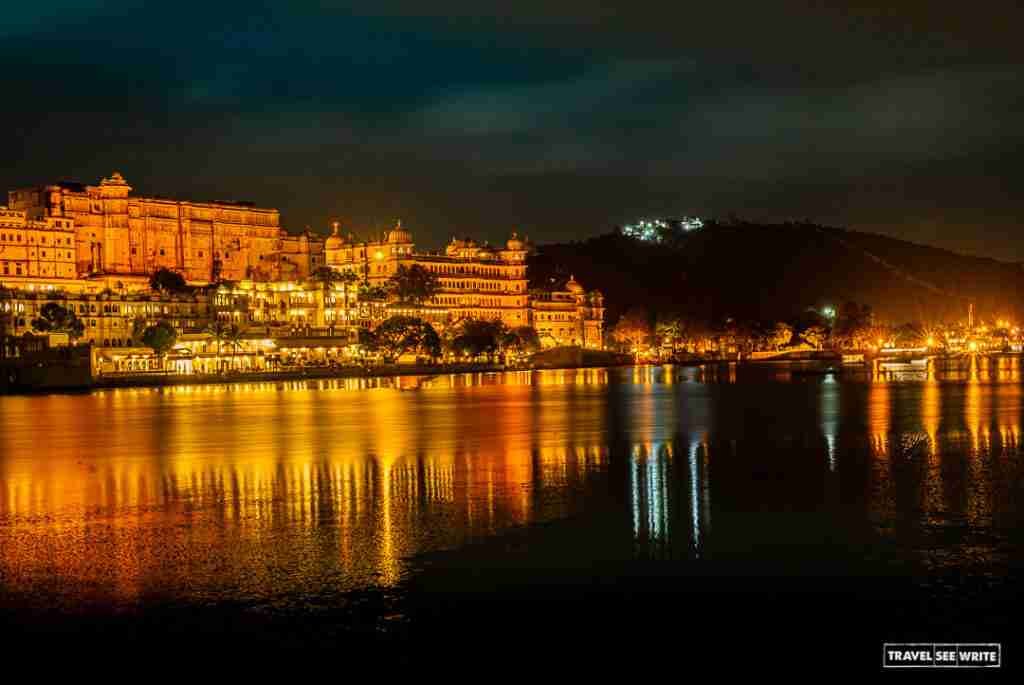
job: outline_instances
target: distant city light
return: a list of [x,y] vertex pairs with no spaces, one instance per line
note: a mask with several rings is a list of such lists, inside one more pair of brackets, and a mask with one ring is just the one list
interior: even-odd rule
[[826,306],[822,311],[823,316],[830,319],[834,318],[836,314],[834,307],[830,306]]
[[684,233],[699,229],[704,226],[704,221],[697,217],[684,217],[679,219],[642,219],[636,222],[624,225],[621,230],[625,236],[649,242],[658,243],[664,242],[675,233]]

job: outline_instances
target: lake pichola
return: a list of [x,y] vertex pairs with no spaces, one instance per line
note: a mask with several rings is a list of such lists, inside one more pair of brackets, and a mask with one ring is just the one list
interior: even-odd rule
[[[879,598],[873,633],[857,628],[874,663],[883,641],[995,639],[1019,607],[1017,571],[1024,553],[1024,477],[1020,444],[1024,408],[1019,359],[979,359],[965,371],[877,375],[793,374],[783,369],[660,366],[134,389],[0,398],[0,610],[8,625],[56,634],[94,623],[125,634],[161,635],[216,631],[225,622],[272,634],[278,619],[291,626],[317,623],[319,637],[359,625],[364,634],[395,640],[457,628],[449,617],[466,608],[476,620],[497,622],[504,610],[526,620],[507,599],[525,596],[550,615],[569,615],[568,607],[614,605],[604,616],[642,615],[667,595],[674,616],[689,602],[709,634],[729,634],[731,623],[763,626],[766,600],[776,612],[785,593],[817,590]],[[793,611],[812,619],[867,621],[862,601],[837,599],[828,611],[802,594]],[[621,602],[623,592],[656,587],[659,597]],[[133,621],[147,614],[190,618],[147,622],[139,633]],[[444,611],[423,609],[433,595],[447,597]],[[353,619],[353,597],[375,597]]]

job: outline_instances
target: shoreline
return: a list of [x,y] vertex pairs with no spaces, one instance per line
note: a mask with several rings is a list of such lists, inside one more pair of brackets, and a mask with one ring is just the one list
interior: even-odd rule
[[510,366],[502,364],[470,363],[451,365],[393,365],[370,367],[309,368],[300,370],[213,374],[206,375],[158,374],[95,378],[91,382],[76,384],[56,384],[43,387],[19,387],[4,389],[0,396],[88,393],[95,390],[127,388],[166,387],[196,385],[225,385],[251,383],[289,382],[312,380],[357,379],[410,377],[484,373],[495,373],[595,368],[609,368],[623,365],[611,364],[571,364],[556,366]]
[[[693,359],[674,361],[651,361],[639,363],[613,358],[589,359],[577,357],[539,360],[527,365],[513,366],[495,363],[429,364],[395,364],[375,366],[311,367],[305,369],[213,374],[171,374],[151,373],[138,375],[102,376],[89,379],[73,380],[67,377],[82,374],[60,373],[69,369],[58,367],[48,369],[53,373],[34,385],[23,384],[5,385],[0,376],[0,397],[7,395],[38,395],[56,393],[87,393],[94,390],[195,385],[225,385],[230,384],[364,378],[387,378],[482,373],[493,373],[643,366],[714,367],[732,364],[747,371],[778,369],[788,369],[800,375],[824,375],[828,373],[859,375],[864,373],[871,364],[842,364],[830,359],[779,359],[745,360]],[[989,353],[984,356],[1024,356],[1020,353]],[[937,362],[949,362],[960,358],[935,356]]]

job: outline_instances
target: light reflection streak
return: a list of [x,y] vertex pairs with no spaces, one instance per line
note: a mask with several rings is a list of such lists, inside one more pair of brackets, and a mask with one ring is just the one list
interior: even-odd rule
[[693,548],[696,556],[700,557],[701,543],[701,510],[699,493],[700,489],[700,484],[698,464],[698,451],[701,443],[695,439],[690,442],[688,455],[690,502],[691,508],[690,514],[692,527],[691,532]]
[[868,422],[872,446],[876,454],[887,459],[891,414],[891,389],[889,381],[875,381],[870,384],[868,395],[869,411]]
[[836,468],[836,460],[837,438],[840,414],[840,386],[830,374],[823,380],[820,390],[820,408],[822,429],[826,442],[827,457],[830,471],[834,472]]

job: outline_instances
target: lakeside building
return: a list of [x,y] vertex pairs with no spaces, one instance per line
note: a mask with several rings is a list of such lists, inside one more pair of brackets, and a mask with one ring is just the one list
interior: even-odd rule
[[189,295],[174,295],[152,292],[119,294],[107,291],[99,294],[58,290],[41,291],[10,289],[0,293],[0,314],[5,320],[4,335],[18,337],[37,334],[31,322],[40,317],[43,307],[49,303],[55,303],[76,314],[85,326],[80,342],[100,348],[130,347],[136,327],[151,325],[161,320],[167,321],[181,334],[205,330],[210,320],[212,311],[207,293],[199,292]]
[[[569,345],[603,348],[603,299],[598,292],[587,293],[574,279],[561,292],[528,291],[527,258],[533,247],[514,233],[501,247],[455,237],[438,252],[417,251],[411,233],[399,223],[376,241],[340,236],[337,223],[328,239],[308,231],[293,236],[281,229],[279,211],[244,202],[193,202],[134,195],[126,180],[116,172],[96,185],[63,182],[9,192],[9,205],[0,209],[0,289],[9,290],[6,335],[25,335],[45,302],[54,301],[74,311],[87,325],[82,341],[100,348],[126,347],[136,318],[167,318],[182,335],[200,330],[214,320],[230,321],[245,329],[262,329],[264,335],[309,335],[355,337],[357,327],[372,328],[393,315],[420,316],[440,330],[468,319],[500,321],[510,328],[535,326],[545,347]],[[422,304],[394,301],[378,292],[402,268],[418,265],[438,278],[439,292]],[[161,268],[177,272],[190,283],[203,286],[187,296],[150,292],[149,276]],[[322,266],[356,275],[360,284],[323,286],[308,279]]]
[[310,234],[294,236],[281,229],[278,209],[257,207],[249,202],[197,202],[132,195],[132,187],[116,172],[96,185],[73,182],[62,182],[10,191],[7,204],[11,210],[24,212],[31,221],[72,220],[74,233],[75,276],[81,278],[95,274],[130,275],[150,275],[162,267],[179,272],[190,282],[205,283],[226,279],[288,280],[307,277],[320,264],[323,240]]
[[527,287],[526,258],[529,252],[529,246],[514,233],[501,249],[469,239],[453,238],[442,253],[416,252],[412,234],[399,223],[378,241],[358,241],[351,235],[344,237],[339,235],[337,223],[325,246],[326,265],[335,270],[352,272],[371,285],[382,286],[403,266],[407,268],[417,265],[436,276],[440,287],[439,292],[423,305],[432,312],[423,318],[454,323],[463,319],[499,320],[511,327],[529,325],[529,307]]
[[530,296],[530,324],[538,333],[542,346],[575,345],[596,349],[603,349],[604,331],[603,327],[604,309],[603,295],[598,291],[588,292],[571,276],[563,290],[549,291],[531,291]]
[[339,234],[337,223],[325,244],[325,264],[332,269],[351,272],[372,285],[383,285],[403,266],[407,268],[417,265],[437,276],[440,291],[421,307],[391,302],[385,313],[419,316],[441,329],[465,319],[497,320],[509,327],[532,326],[537,330],[543,346],[574,345],[596,348],[603,348],[603,296],[598,292],[588,292],[573,278],[563,291],[528,291],[527,260],[533,247],[514,232],[503,247],[495,247],[466,238],[453,237],[442,252],[417,252],[411,233],[399,223],[377,241],[360,241],[351,235],[344,237]]
[[368,302],[359,300],[357,286],[338,284],[325,285],[310,281],[298,282],[294,281],[258,282],[248,280],[235,283],[224,283],[212,290],[213,318],[237,325],[243,329],[265,329],[267,333],[278,332],[307,333],[314,331],[321,335],[355,335],[348,329],[361,325],[366,326],[371,319],[384,319],[382,302],[378,311],[372,311]]

